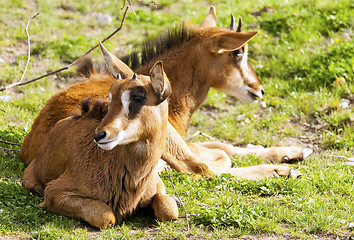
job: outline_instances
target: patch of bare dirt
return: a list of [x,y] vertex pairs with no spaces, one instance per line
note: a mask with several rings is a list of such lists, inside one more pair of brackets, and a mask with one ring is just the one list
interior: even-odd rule
[[19,40],[14,44],[10,46],[3,49],[0,53],[1,58],[3,58],[5,62],[11,65],[16,63],[16,58],[23,55],[27,55],[28,48],[27,41],[28,40]]
[[224,113],[228,111],[225,109],[221,109],[217,107],[210,105],[205,104],[200,107],[200,113],[208,117],[208,118],[215,119],[219,118],[223,112]]

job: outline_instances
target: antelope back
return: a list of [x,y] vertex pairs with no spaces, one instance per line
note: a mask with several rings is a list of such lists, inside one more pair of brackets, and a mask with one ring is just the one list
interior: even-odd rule
[[110,54],[101,44],[102,53],[105,59],[107,67],[112,74],[118,79],[112,86],[109,93],[109,102],[108,112],[100,124],[96,129],[94,135],[95,141],[102,149],[109,150],[113,148],[117,145],[123,145],[139,141],[147,141],[151,139],[156,135],[161,135],[165,132],[168,116],[168,103],[164,100],[171,94],[171,89],[170,84],[163,70],[163,65],[161,61],[155,63],[150,72],[150,76],[138,75],[131,71],[123,72],[126,78],[121,80],[120,74],[115,73],[121,69],[116,64],[119,59]]

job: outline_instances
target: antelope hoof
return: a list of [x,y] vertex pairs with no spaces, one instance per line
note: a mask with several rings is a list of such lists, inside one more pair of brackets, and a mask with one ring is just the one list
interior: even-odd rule
[[298,171],[292,169],[291,168],[289,177],[293,178],[294,179],[295,179],[302,176],[302,175],[303,174]]
[[87,219],[89,220],[87,221],[89,224],[98,228],[106,228],[111,227],[115,225],[116,219],[113,213],[114,212],[105,212],[104,214],[103,212],[101,216],[96,216],[91,219]]
[[313,151],[312,149],[299,147],[272,147],[270,148],[266,148],[265,154],[263,156],[264,158],[269,160],[274,163],[290,163],[300,161],[308,157]]
[[303,159],[307,158],[307,157],[313,153],[313,150],[308,148],[304,148],[303,151]]

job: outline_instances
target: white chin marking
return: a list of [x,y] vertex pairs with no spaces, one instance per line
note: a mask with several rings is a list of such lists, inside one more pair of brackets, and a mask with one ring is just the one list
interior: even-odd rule
[[134,139],[128,140],[130,139],[125,139],[119,140],[121,139],[117,139],[110,142],[106,143],[97,143],[98,146],[104,150],[111,150],[118,145],[125,145],[136,141],[132,140]]
[[97,143],[97,144],[101,149],[109,151],[108,150],[114,149],[112,148],[116,147],[114,146],[110,143],[105,144],[101,144]]

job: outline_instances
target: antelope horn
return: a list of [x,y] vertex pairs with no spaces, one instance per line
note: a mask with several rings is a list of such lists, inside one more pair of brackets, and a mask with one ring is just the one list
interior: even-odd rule
[[237,30],[236,29],[235,23],[235,19],[234,14],[231,14],[231,21],[229,29],[233,31]]
[[133,81],[137,79],[137,75],[138,74],[134,73],[132,79]]
[[239,22],[236,32],[242,32],[242,19],[243,18],[239,17]]

